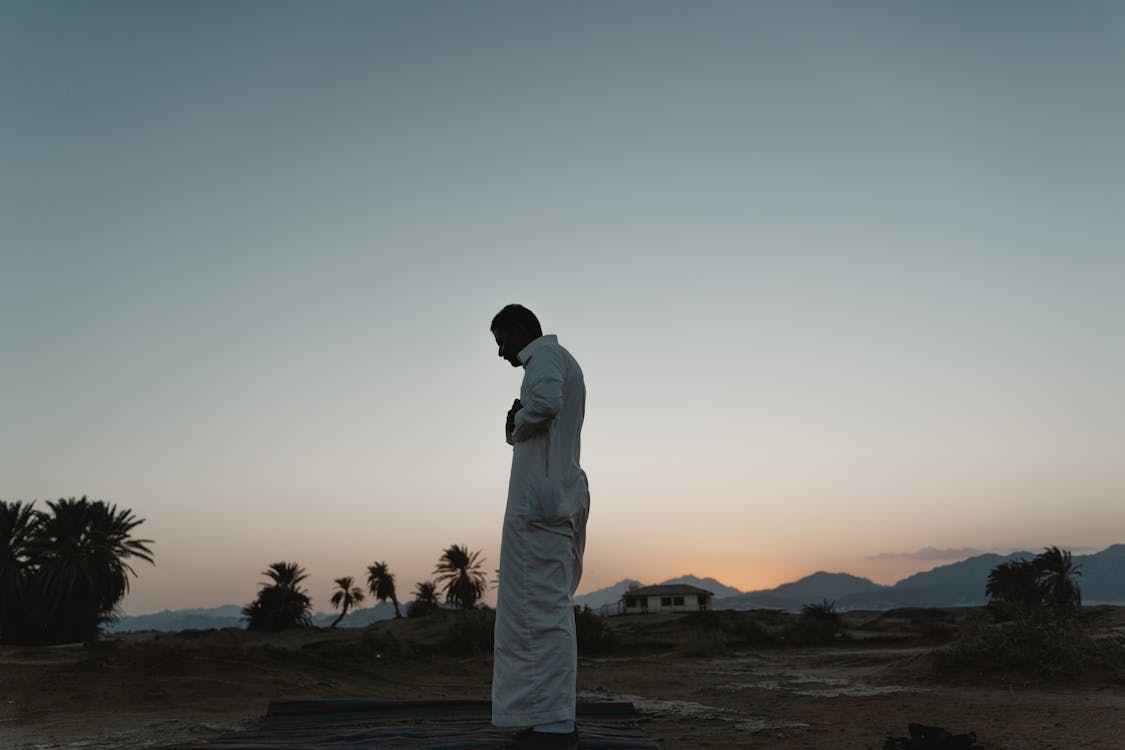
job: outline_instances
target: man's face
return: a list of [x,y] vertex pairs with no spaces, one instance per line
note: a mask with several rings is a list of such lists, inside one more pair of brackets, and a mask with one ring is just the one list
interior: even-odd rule
[[518,358],[518,354],[529,342],[524,341],[525,336],[521,336],[518,331],[505,330],[501,328],[497,328],[492,330],[498,349],[498,356],[506,360],[514,367],[520,367],[522,365]]

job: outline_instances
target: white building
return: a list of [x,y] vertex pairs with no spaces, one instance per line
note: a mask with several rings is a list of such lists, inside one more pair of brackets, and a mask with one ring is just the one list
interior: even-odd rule
[[704,611],[709,609],[712,592],[689,585],[678,584],[642,587],[625,593],[622,598],[623,602],[622,613],[627,614],[658,612],[685,612]]

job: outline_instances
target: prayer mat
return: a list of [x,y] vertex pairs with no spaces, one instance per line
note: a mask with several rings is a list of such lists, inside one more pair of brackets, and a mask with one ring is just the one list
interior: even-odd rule
[[[319,750],[323,748],[366,749],[440,750],[501,749],[516,730],[495,728],[490,724],[491,704],[487,701],[419,701],[326,700],[270,702],[262,728],[222,736],[205,743],[174,746],[183,750],[262,750],[266,748]],[[580,701],[577,705],[577,724],[580,750],[612,749],[619,750],[660,750],[660,745],[637,726],[638,713],[630,702]]]

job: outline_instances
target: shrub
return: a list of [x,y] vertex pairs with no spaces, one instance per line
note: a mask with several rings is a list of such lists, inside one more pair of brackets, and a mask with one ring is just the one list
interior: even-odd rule
[[576,606],[574,615],[575,619],[575,628],[578,652],[583,654],[592,653],[605,653],[615,650],[617,643],[616,634],[603,618],[592,612],[588,606]]
[[434,610],[438,608],[439,605],[423,600],[414,600],[407,605],[407,618],[414,618],[422,617]]
[[447,654],[460,655],[491,652],[493,648],[495,613],[491,610],[481,609],[462,610],[453,611],[454,621],[447,634],[438,644],[437,650]]
[[1069,552],[1051,546],[1032,560],[1014,560],[999,565],[990,572],[986,585],[989,617],[979,618],[963,629],[960,639],[950,646],[935,653],[935,667],[941,670],[956,670],[970,665],[983,670],[1011,670],[1033,672],[1045,677],[1073,677],[1092,669],[1104,669],[1125,677],[1125,642],[1120,635],[1098,638],[1083,623],[1080,589],[1075,579],[1082,574]]
[[802,607],[801,618],[808,621],[825,622],[830,622],[837,625],[839,621],[839,615],[835,609],[835,602],[829,602],[826,598],[820,603],[807,604]]
[[830,643],[842,637],[839,614],[835,611],[835,603],[825,600],[820,603],[806,604],[797,619],[784,630],[784,638],[790,642],[808,645]]
[[978,619],[967,625],[958,641],[934,653],[935,667],[941,671],[954,671],[970,667],[984,671],[1014,671],[1035,673],[1047,678],[1076,677],[1092,669],[1108,670],[1119,676],[1125,675],[1125,642],[1120,635],[1099,638],[1091,634],[1087,628],[1069,618],[1056,619],[1026,616],[1002,622],[991,622],[986,619]]
[[765,627],[755,619],[747,619],[743,624],[738,633],[741,639],[748,645],[766,645],[774,643],[777,639],[776,635]]
[[436,581],[424,581],[416,584],[414,592],[415,598],[407,608],[407,617],[421,617],[440,607],[438,599]]
[[685,621],[690,627],[692,631],[685,643],[681,647],[681,651],[687,655],[700,656],[715,655],[726,652],[739,645],[762,645],[776,642],[777,636],[758,621],[764,616],[769,620],[777,614],[772,612],[759,613],[740,612],[725,610],[709,610],[689,615]]

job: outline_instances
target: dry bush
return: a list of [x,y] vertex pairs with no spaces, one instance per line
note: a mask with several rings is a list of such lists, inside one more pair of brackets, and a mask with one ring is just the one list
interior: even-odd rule
[[488,653],[493,651],[495,615],[493,610],[485,609],[455,610],[453,621],[446,636],[437,645],[435,650],[444,654],[458,655]]
[[1119,680],[1125,678],[1125,639],[1120,634],[1096,635],[1075,619],[1026,616],[995,623],[984,616],[966,623],[959,639],[952,644],[935,652],[935,667],[940,671],[951,672],[972,668],[979,671],[1011,671],[1037,674],[1045,678],[1075,678],[1091,672],[1108,672]]
[[782,637],[787,642],[802,645],[820,645],[835,642],[844,637],[839,614],[835,609],[835,603],[825,600],[820,603],[804,605],[800,615],[784,629]]
[[589,607],[579,607],[575,606],[575,623],[577,646],[579,654],[607,653],[617,649],[617,637],[614,631],[603,618],[592,612]]

